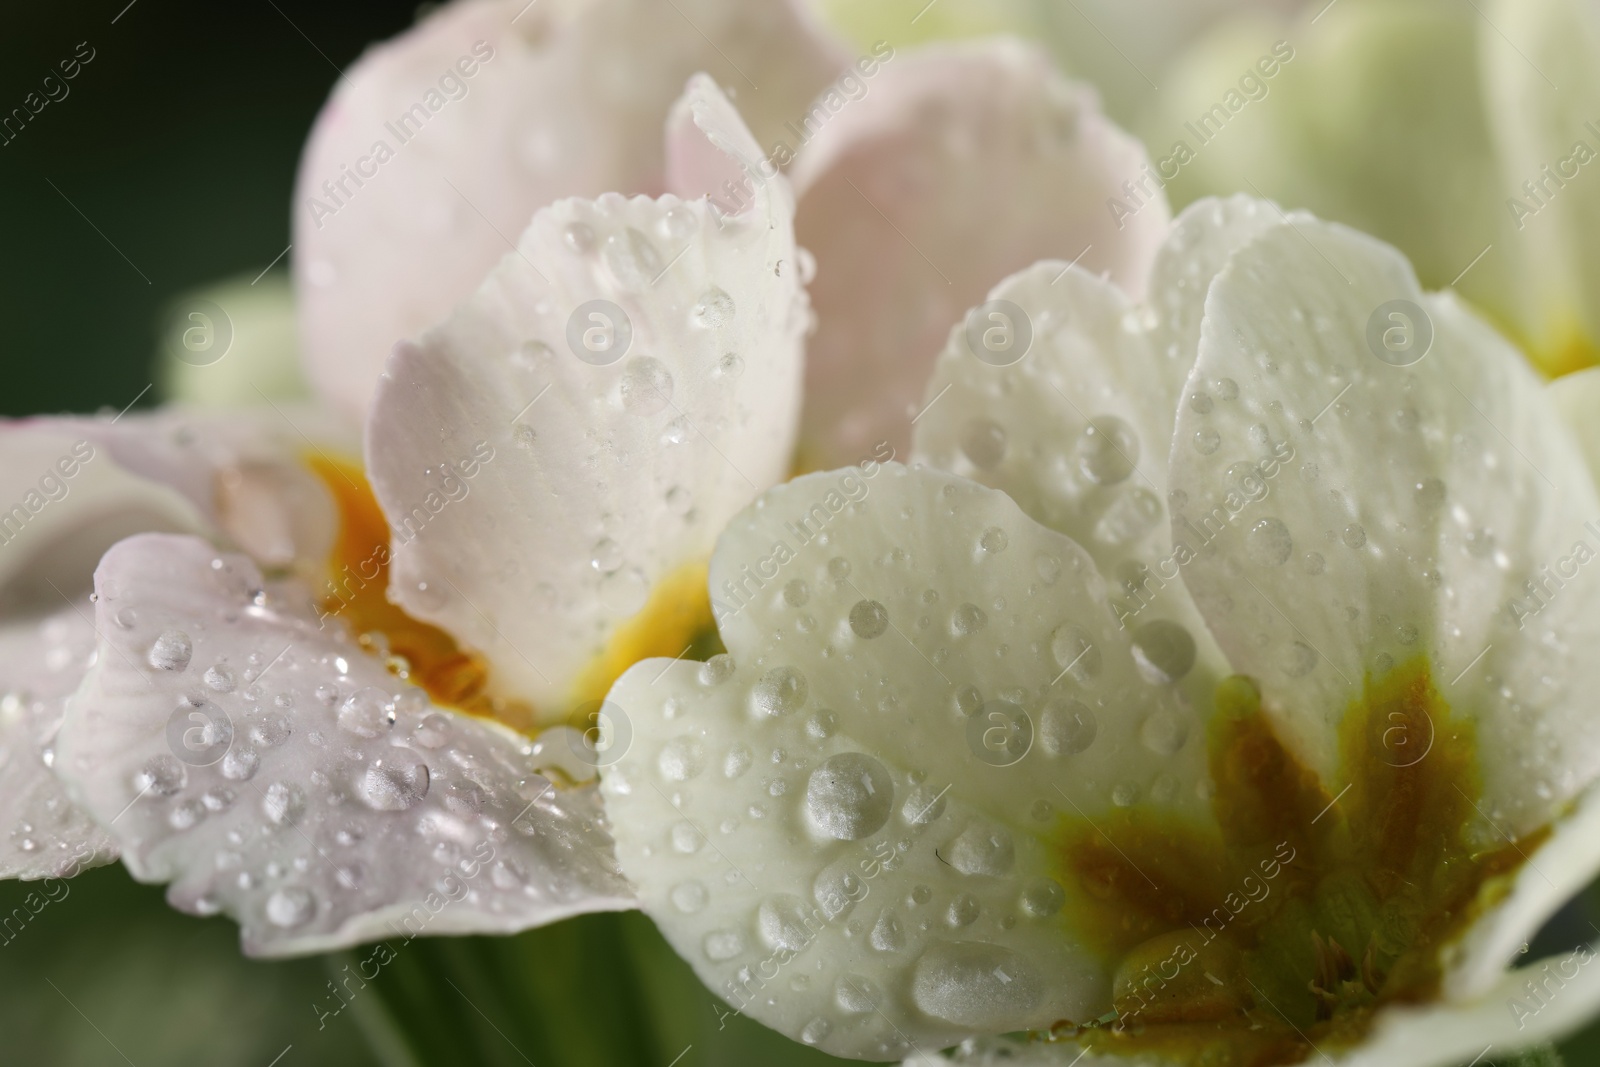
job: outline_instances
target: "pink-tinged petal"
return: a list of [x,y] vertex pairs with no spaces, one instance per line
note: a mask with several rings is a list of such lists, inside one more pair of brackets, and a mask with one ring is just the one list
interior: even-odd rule
[[67,707],[53,766],[76,801],[108,829],[136,879],[171,883],[166,897],[179,910],[204,915],[225,912],[239,921],[245,952],[269,957],[323,951],[381,937],[512,932],[584,912],[632,908],[632,894],[619,873],[594,789],[559,790],[538,773],[531,742],[496,723],[436,708],[423,691],[396,680],[379,656],[362,648],[339,623],[322,626],[302,584],[269,584],[251,561],[182,535],[144,534],[122,541],[106,555],[95,575],[97,659]]
[[393,343],[419,335],[467,297],[527,225],[535,210],[562,197],[661,193],[667,186],[661,129],[688,76],[706,70],[736,95],[761,144],[770,144],[845,61],[795,0],[596,0],[568,19],[524,0],[461,0],[365,55],[340,83],[319,119],[301,164],[294,208],[294,261],[308,374],[319,391],[353,417],[362,419]]
[[[816,277],[810,288],[819,328],[808,346],[807,401],[802,427],[802,465],[819,469],[859,461],[885,439],[903,455],[933,364],[953,325],[1001,279],[1041,259],[1058,259],[1103,272],[1137,300],[1171,216],[1163,194],[1144,174],[1149,161],[1142,147],[1102,116],[1092,91],[1064,80],[1039,51],[1008,40],[934,46],[880,60],[858,100],[831,91],[801,119],[809,137],[793,169],[800,202],[796,238],[816,257]],[[1145,191],[1127,192],[1123,183],[1144,181]]]
[[[640,656],[664,651],[654,644],[595,674],[619,630],[669,584],[677,591],[655,604],[710,622],[702,577],[682,581],[683,567],[704,564],[725,521],[788,471],[799,410],[803,332],[808,319],[792,231],[793,197],[781,175],[752,188],[749,212],[725,215],[705,199],[603,197],[596,201],[564,200],[543,210],[475,294],[418,344],[398,347],[380,386],[368,426],[368,461],[374,488],[395,535],[390,591],[406,610],[443,628],[490,660],[499,694],[531,701],[543,720],[562,719],[575,703],[603,697],[616,673]],[[760,148],[708,76],[692,79],[687,98],[702,139],[742,166],[754,167]],[[653,615],[643,639],[658,643],[665,628]],[[666,653],[676,655],[693,636],[692,627]]]
[[117,851],[109,838],[86,813],[73,804],[49,767],[54,760],[53,745],[62,720],[65,700],[84,677],[95,648],[92,608],[86,601],[67,606],[50,616],[0,626],[0,835],[0,878],[34,879],[71,876],[114,859]]

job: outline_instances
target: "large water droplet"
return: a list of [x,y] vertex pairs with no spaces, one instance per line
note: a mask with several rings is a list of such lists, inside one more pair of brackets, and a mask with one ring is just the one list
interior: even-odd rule
[[382,811],[404,811],[421,802],[429,792],[430,772],[425,763],[397,752],[386,757],[374,761],[363,771],[358,784],[358,792],[362,800],[371,808]]
[[798,897],[788,894],[780,894],[763,901],[758,908],[756,924],[759,935],[768,948],[798,952],[806,947],[814,936],[810,928],[812,910]]
[[206,685],[214,691],[223,693],[232,692],[236,686],[236,681],[234,673],[229,667],[223,664],[218,664],[213,666],[206,671],[203,679]]
[[897,952],[905,947],[905,933],[899,920],[892,910],[885,909],[873,925],[868,938],[870,946],[879,952]]
[[385,733],[393,723],[393,708],[391,695],[372,685],[358,690],[344,701],[337,714],[337,723],[342,730],[364,738],[375,738]]
[[1093,418],[1077,441],[1075,449],[1079,470],[1088,480],[1101,485],[1115,484],[1127,479],[1135,470],[1140,452],[1140,444],[1136,433],[1128,423],[1116,416],[1105,415]]
[[864,599],[856,602],[850,610],[848,620],[851,631],[859,638],[870,640],[880,636],[886,631],[889,623],[888,611],[883,604],[877,601]]
[[1070,673],[1079,684],[1086,685],[1099,675],[1103,665],[1103,655],[1084,631],[1070,624],[1062,624],[1051,635],[1051,654],[1059,670]]
[[744,937],[736,930],[719,930],[708,933],[703,940],[703,949],[708,959],[714,962],[721,962],[734,958],[744,951]]
[[646,416],[655,414],[665,409],[673,397],[674,379],[665,364],[653,357],[641,356],[630,359],[625,365],[619,390],[624,410],[633,415]]
[[1347,546],[1353,549],[1359,549],[1365,545],[1367,538],[1366,532],[1361,524],[1353,523],[1344,528],[1342,539]]
[[223,777],[237,781],[246,781],[253,777],[259,769],[259,755],[255,749],[247,745],[239,745],[230,749],[222,759],[220,769]]
[[183,766],[172,756],[163,754],[148,758],[134,777],[134,788],[141,794],[147,792],[155,795],[170,796],[181,790],[186,782],[186,773]]
[[704,751],[699,740],[689,737],[678,737],[667,742],[660,751],[657,762],[658,770],[664,779],[674,782],[684,781],[698,775],[704,768]]
[[1247,554],[1254,563],[1263,566],[1278,566],[1286,562],[1293,551],[1292,539],[1286,524],[1275,516],[1258,519],[1249,529],[1246,546]]
[[1193,439],[1193,448],[1202,455],[1209,455],[1215,453],[1220,446],[1221,441],[1220,434],[1215,430],[1209,427],[1203,427],[1195,432]]
[[735,315],[735,303],[731,296],[720,288],[713,287],[701,295],[693,310],[693,321],[700,326],[714,329],[723,327],[731,323]]
[[1144,624],[1135,630],[1132,640],[1132,652],[1142,675],[1153,684],[1167,684],[1181,679],[1192,669],[1196,656],[1196,646],[1192,635],[1180,624],[1166,620],[1157,620]]
[[1024,1016],[1038,1004],[1044,987],[1033,969],[1017,953],[997,945],[960,941],[935,943],[924,952],[914,967],[911,985],[912,998],[918,1008],[927,1015],[955,1025],[984,1032],[998,1032],[1021,1029]]
[[797,669],[790,667],[777,667],[766,672],[753,688],[752,699],[756,710],[770,716],[779,716],[791,713],[803,706],[807,697],[808,687],[805,677]]
[[296,823],[304,811],[304,795],[298,787],[282,782],[274,782],[266,789],[262,802],[263,813],[276,825],[285,825]]
[[950,623],[950,630],[953,636],[962,637],[977,633],[986,627],[988,619],[986,613],[975,605],[968,603],[961,605],[953,612]]
[[160,634],[149,651],[148,660],[151,666],[161,670],[177,672],[183,672],[189,664],[193,651],[191,639],[183,631],[171,630]]
[[815,826],[824,834],[840,840],[857,840],[873,834],[887,822],[893,807],[893,784],[887,769],[877,759],[862,753],[840,753],[828,758],[810,774],[806,794],[806,810]]
[[947,862],[958,871],[970,875],[1000,876],[1009,873],[1015,862],[1014,844],[1011,834],[1001,826],[974,820],[961,832],[942,854]]
[[1092,709],[1078,700],[1051,700],[1041,712],[1038,735],[1040,743],[1047,754],[1054,756],[1070,756],[1086,750],[1094,743],[1097,732],[1097,720]]
[[273,925],[286,929],[300,926],[312,917],[316,909],[316,901],[310,891],[301,887],[289,887],[276,890],[269,896],[265,906],[266,917]]

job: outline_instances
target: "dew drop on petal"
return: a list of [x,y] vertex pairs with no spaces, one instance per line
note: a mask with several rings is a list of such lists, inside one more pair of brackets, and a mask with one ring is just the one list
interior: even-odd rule
[[1195,432],[1192,440],[1194,449],[1202,455],[1210,455],[1216,452],[1220,446],[1221,440],[1220,435],[1216,430],[1209,427],[1203,427]]
[[894,791],[891,777],[881,761],[862,753],[841,753],[828,758],[811,773],[807,785],[805,807],[812,822],[822,833],[839,840],[857,840],[875,833],[888,821],[893,807]]
[[851,609],[848,618],[849,627],[854,634],[861,639],[868,640],[881,636],[888,628],[889,618],[887,610],[883,604],[876,600],[859,600]]
[[397,751],[390,755],[373,761],[363,771],[358,783],[358,794],[369,807],[381,811],[403,811],[413,807],[426,797],[430,783],[430,773],[426,764]]
[[1246,553],[1252,561],[1261,566],[1279,566],[1287,561],[1293,550],[1292,538],[1286,524],[1275,516],[1258,519],[1249,529],[1246,542]]
[[1041,711],[1038,737],[1041,745],[1046,753],[1053,756],[1069,756],[1085,751],[1092,745],[1097,734],[1098,724],[1093,710],[1079,700],[1053,700]]
[[802,673],[793,667],[775,667],[765,673],[755,686],[751,694],[756,711],[775,717],[792,713],[804,705],[808,691],[807,681]]
[[1132,652],[1142,675],[1153,684],[1166,684],[1175,682],[1185,676],[1194,665],[1197,651],[1193,636],[1180,624],[1166,620],[1157,620],[1142,625],[1135,630],[1132,639]]
[[986,613],[975,605],[968,603],[959,606],[951,616],[950,631],[953,636],[959,637],[968,636],[984,629],[988,621]]
[[658,413],[669,405],[674,391],[674,380],[666,365],[654,357],[642,356],[629,359],[624,368],[619,390],[624,410],[633,415],[646,416]]
[[269,897],[265,906],[266,917],[273,925],[287,929],[301,926],[312,917],[316,909],[316,901],[310,891],[301,887],[286,887],[274,891]]
[[1359,549],[1366,544],[1367,536],[1363,526],[1357,523],[1352,523],[1345,528],[1342,535],[1342,539],[1347,546],[1353,549]]
[[155,795],[168,796],[175,794],[185,785],[187,776],[183,766],[172,756],[163,754],[148,758],[134,777],[134,788],[141,794],[147,792]]
[[193,649],[190,637],[182,631],[170,630],[159,635],[149,651],[148,661],[151,666],[160,670],[179,672],[186,670],[191,658]]
[[340,707],[337,716],[338,726],[344,731],[365,738],[375,738],[385,733],[394,721],[392,699],[388,693],[374,686],[368,686],[358,690],[347,698]]
[[920,956],[912,972],[911,993],[915,1006],[927,1015],[962,1028],[996,1032],[1015,1028],[1015,1019],[1036,1007],[1043,994],[1042,982],[1021,956],[1007,948],[983,942],[959,941],[934,943]]
[[693,321],[700,326],[713,329],[724,327],[732,321],[735,315],[735,304],[733,298],[720,288],[713,287],[701,295],[693,309]]
[[1140,451],[1140,443],[1136,433],[1128,423],[1116,416],[1105,415],[1093,418],[1077,441],[1075,448],[1078,468],[1085,478],[1096,484],[1109,485],[1125,481],[1136,469]]

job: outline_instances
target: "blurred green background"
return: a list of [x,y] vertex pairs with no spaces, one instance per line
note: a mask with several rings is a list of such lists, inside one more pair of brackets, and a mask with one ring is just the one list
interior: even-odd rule
[[[0,413],[11,415],[152,405],[159,392],[154,356],[162,309],[178,294],[226,277],[254,278],[287,247],[291,186],[301,144],[335,77],[371,42],[393,35],[414,21],[413,4],[373,0],[244,0],[227,6],[180,0],[96,0],[80,4],[9,4],[0,45],[0,113],[9,112],[84,41],[95,57],[16,139],[0,148],[0,196],[6,219],[0,262],[0,346],[6,367]],[[194,919],[166,908],[160,888],[135,885],[118,864],[55,887],[56,900],[0,935],[0,1064],[135,1065],[488,1064],[782,1067],[835,1062],[725,1012],[642,916],[593,916],[509,939],[469,938],[412,942],[335,1016],[329,982],[366,953],[282,962],[245,961],[231,921]],[[1589,936],[1596,909],[1588,898],[1559,916],[1534,948],[1560,951]],[[1600,1063],[1600,1028],[1566,1045],[1570,1065]],[[13,913],[36,886],[2,883],[0,917]]]

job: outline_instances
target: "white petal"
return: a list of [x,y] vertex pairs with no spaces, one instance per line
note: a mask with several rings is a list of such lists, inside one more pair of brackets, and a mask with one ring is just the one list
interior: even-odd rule
[[1102,117],[1092,91],[1062,79],[1037,49],[1002,40],[935,46],[891,56],[870,78],[866,95],[833,108],[801,153],[794,172],[801,199],[798,241],[816,255],[817,273],[811,290],[819,330],[808,346],[807,402],[802,435],[804,465],[819,469],[862,460],[884,440],[903,453],[936,355],[953,324],[999,280],[1047,256],[1105,272],[1130,294],[1141,295],[1152,255],[1170,220],[1166,200],[1154,183],[1131,217],[1116,217],[1107,200],[1124,198],[1123,181],[1142,181],[1147,160],[1142,147]]
[[1596,417],[1600,410],[1600,368],[1592,368],[1557,378],[1548,388],[1551,399],[1577,440],[1596,482],[1600,484],[1600,418]]
[[73,805],[49,767],[67,696],[79,685],[96,646],[89,603],[74,604],[45,618],[0,626],[0,822],[8,831],[0,846],[0,878],[70,877],[84,869],[112,861],[117,853],[110,839],[86,814]]
[[[198,539],[150,533],[118,543],[96,571],[96,620],[102,640],[96,664],[69,704],[54,766],[78,802],[112,831],[135,878],[172,882],[167,898],[176,908],[198,914],[229,913],[239,921],[245,950],[258,956],[315,952],[389,935],[516,931],[582,912],[631,907],[630,892],[617,873],[594,790],[557,791],[533,770],[528,742],[498,725],[432,708],[422,691],[401,684],[338,628],[319,628],[302,586],[264,591],[260,572],[242,556],[222,556]],[[134,616],[130,627],[114,621],[127,610]]]
[[[639,888],[643,907],[711,988],[765,1024],[836,1054],[880,1058],[944,1046],[961,1038],[1096,1016],[1109,1001],[1109,961],[1098,957],[1073,919],[1086,891],[1074,877],[1060,882],[1053,834],[1064,819],[1101,822],[1135,800],[1150,810],[1205,817],[1201,734],[1178,690],[1143,677],[1087,554],[1065,538],[1033,523],[1002,493],[933,470],[873,465],[800,478],[767,493],[728,527],[713,558],[712,581],[730,656],[701,664],[645,660],[621,678],[607,700],[632,732],[631,746],[601,776],[624,870]],[[799,955],[773,980],[769,962],[787,950]]]
[[562,197],[661,193],[666,175],[661,133],[670,106],[691,74],[707,70],[735,92],[762,145],[771,145],[845,60],[835,44],[820,33],[802,6],[789,0],[595,0],[570,18],[524,0],[460,0],[364,56],[342,81],[320,116],[300,167],[294,213],[294,260],[308,373],[323,395],[358,420],[364,417],[391,346],[432,326],[474,290],[539,208]]
[[[1181,215],[1155,258],[1148,306],[1138,306],[1108,280],[1062,262],[1044,261],[1006,280],[953,331],[938,362],[915,428],[913,458],[1006,491],[1032,518],[1072,538],[1089,551],[1101,573],[1116,579],[1118,615],[1125,626],[1157,617],[1177,620],[1197,635],[1206,669],[1193,675],[1191,696],[1209,704],[1211,684],[1228,671],[1181,581],[1168,519],[1168,454],[1178,402],[1197,350],[1205,292],[1233,250],[1284,218],[1274,205],[1244,197],[1196,202]],[[1184,401],[1201,407],[1213,401],[1199,392]]]
[[[548,720],[561,717],[573,701],[600,698],[624,664],[584,680],[620,624],[636,615],[663,581],[708,557],[717,531],[745,502],[787,473],[799,403],[801,335],[808,317],[791,230],[792,198],[785,178],[756,184],[748,212],[724,216],[707,199],[565,200],[539,213],[519,244],[468,302],[418,346],[399,347],[383,380],[369,426],[367,451],[375,490],[396,533],[392,587],[407,610],[444,628],[490,657],[505,691],[531,699]],[[754,169],[758,148],[732,108],[707,77],[690,85],[688,104],[705,138],[737,163]],[[692,602],[703,588],[703,572],[679,591]],[[690,635],[681,643],[640,654],[677,654]]]
[[[1582,459],[1519,354],[1447,295],[1423,297],[1403,257],[1387,246],[1333,224],[1302,222],[1272,229],[1239,253],[1213,285],[1190,391],[1213,389],[1219,400],[1209,412],[1181,407],[1172,456],[1174,485],[1189,496],[1173,530],[1201,555],[1183,574],[1235,669],[1258,677],[1291,748],[1328,783],[1334,782],[1340,711],[1361,694],[1362,679],[1408,658],[1427,655],[1436,689],[1455,713],[1477,722],[1485,820],[1520,835],[1545,823],[1600,770],[1600,725],[1581,708],[1587,662],[1577,651],[1600,637],[1600,619],[1589,607],[1600,568],[1577,568],[1544,610],[1523,612],[1524,584],[1570,558],[1599,507]],[[1271,455],[1284,464],[1255,501],[1232,489],[1228,475],[1234,463]],[[1390,353],[1384,340],[1412,348]]]

